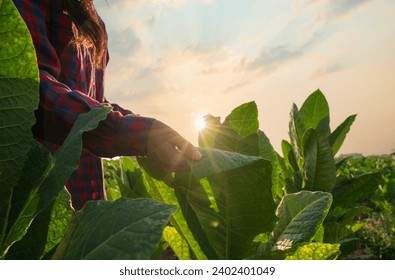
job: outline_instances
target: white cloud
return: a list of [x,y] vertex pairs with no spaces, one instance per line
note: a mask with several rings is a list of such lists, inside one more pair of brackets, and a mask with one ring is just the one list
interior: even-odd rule
[[333,63],[335,64],[330,64],[319,68],[314,71],[311,75],[310,78],[314,79],[317,78],[330,74],[340,71],[346,68],[344,65],[337,63]]
[[351,15],[356,11],[366,6],[373,0],[299,0],[294,2],[294,7],[298,14],[308,9],[312,9],[315,10],[316,23],[321,24],[325,24],[343,17]]
[[290,44],[284,45],[279,45],[269,48],[262,48],[258,56],[254,59],[249,61],[245,59],[242,60],[239,67],[239,70],[246,71],[260,71],[264,73],[273,73],[279,68],[284,66],[307,53],[312,47],[322,40],[324,34],[316,33],[311,35],[309,39],[303,43],[299,45],[288,43]]

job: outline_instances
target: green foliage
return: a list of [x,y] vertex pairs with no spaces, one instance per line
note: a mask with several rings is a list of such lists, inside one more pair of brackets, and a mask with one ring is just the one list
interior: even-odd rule
[[[4,235],[3,243],[1,245],[1,253],[6,254],[10,246],[15,242],[21,240],[26,233],[34,219],[45,210],[51,206],[62,190],[68,178],[77,167],[82,149],[82,133],[96,127],[99,122],[105,118],[110,108],[103,108],[99,109],[94,109],[87,113],[79,117],[60,149],[53,156],[42,146],[36,142],[33,146],[25,163],[26,165],[20,181],[14,188],[14,194],[11,200],[10,211],[10,215],[4,219],[8,225],[7,229],[3,229]],[[35,243],[26,242],[35,245]]]
[[330,134],[329,121],[330,123],[329,112],[329,106],[323,94],[318,90],[311,94],[306,100],[300,110],[301,118],[303,121],[305,129],[307,130],[310,128],[316,129],[320,135],[326,137]]
[[[257,106],[253,101],[235,108],[222,124],[219,119],[210,115],[206,116],[207,126],[199,135],[199,144],[207,149],[202,149],[203,159],[197,162],[191,162],[191,172],[184,174],[161,174],[146,159],[139,162],[145,169],[144,179],[152,183],[147,184],[148,193],[157,199],[166,201],[168,197],[153,195],[153,189],[170,190],[172,200],[181,208],[177,221],[186,221],[188,228],[186,232],[191,233],[206,257],[212,259],[269,258],[287,258],[301,245],[313,241],[320,230],[324,234],[322,225],[332,202],[331,192],[336,182],[336,164],[328,138],[330,134],[329,123],[329,108],[323,95],[318,90],[305,102],[300,112],[294,104],[290,126],[291,142],[283,141],[283,151],[287,155],[284,159],[274,150],[268,138],[259,128]],[[174,218],[172,220],[174,228],[181,232]],[[179,234],[190,244],[188,235]],[[239,228],[243,230],[238,233]]]
[[362,225],[356,234],[360,242],[360,249],[357,254],[351,254],[348,258],[389,259],[395,259],[395,195],[395,163],[394,158],[388,155],[382,156],[357,157],[345,158],[344,163],[339,169],[339,173],[346,182],[353,178],[363,178],[372,174],[379,174],[379,186],[370,197],[366,197],[363,193],[353,193],[353,196],[361,197],[364,207],[370,210],[361,213],[358,217],[358,222]]
[[[161,177],[167,176],[167,184],[174,188],[174,194],[170,193],[170,197],[162,196],[158,199],[171,199],[179,205],[182,213],[178,213],[177,221],[186,220],[182,225],[187,225],[204,254],[210,259],[238,259],[245,258],[255,236],[272,228],[275,220],[274,212],[275,206],[272,200],[271,191],[271,181],[270,177],[271,171],[270,163],[262,158],[249,156],[212,149],[200,149],[203,156],[202,160],[195,162],[191,162],[191,172],[186,174],[177,174],[173,178],[169,173]],[[140,162],[148,171],[154,167],[146,166],[150,163],[145,160]]]
[[53,257],[55,259],[149,259],[159,243],[164,227],[168,221],[174,207],[149,199],[142,198],[133,200],[121,198],[113,203],[104,201],[89,201],[82,210],[75,214],[68,228]]
[[[291,110],[289,128],[290,142],[283,140],[282,147],[284,160],[277,156],[277,163],[271,162],[281,170],[279,172],[282,176],[283,194],[298,192],[303,190],[330,192],[333,197],[333,203],[328,215],[328,219],[323,222],[324,232],[323,239],[332,243],[342,244],[341,251],[347,253],[357,249],[359,245],[355,233],[360,227],[356,226],[355,220],[360,213],[358,204],[370,197],[378,187],[380,174],[376,173],[368,174],[364,173],[357,177],[345,179],[339,174],[338,169],[344,162],[336,162],[335,155],[339,150],[357,115],[350,116],[332,132],[330,124],[329,106],[322,92],[317,90],[308,97],[300,109],[294,104]],[[348,218],[346,224],[344,215],[353,216]],[[282,194],[278,190],[276,194]]]
[[235,152],[247,155],[264,157],[269,160],[273,159],[275,156],[273,148],[267,136],[263,132],[259,130],[258,114],[258,110],[255,102],[251,102],[240,105],[232,111],[221,125],[219,116],[216,118],[209,115],[204,118],[209,121],[206,123],[206,127],[200,132],[199,139],[199,144],[201,147],[212,148]]
[[379,183],[379,188],[375,191],[374,195],[371,199],[372,204],[370,206],[376,208],[381,211],[386,210],[391,210],[393,205],[395,205],[395,162],[394,157],[382,155],[384,156],[375,156],[352,158],[345,158],[345,162],[339,170],[339,174],[346,180],[354,178],[358,178],[366,174],[380,174]]
[[294,254],[287,257],[286,259],[289,260],[332,260],[337,258],[339,254],[339,245],[337,244],[329,244],[313,243],[309,243],[309,244],[299,247]]
[[76,259],[80,258],[101,259],[141,258],[148,259],[155,253],[163,230],[174,207],[149,199],[131,200],[123,199],[116,202],[90,202],[80,211],[75,211],[71,208],[69,195],[64,186],[71,173],[78,167],[82,146],[82,134],[97,127],[100,121],[104,120],[112,107],[106,106],[92,109],[88,112],[79,116],[64,142],[54,155],[32,138],[31,127],[34,123],[34,111],[38,105],[38,71],[34,48],[28,31],[18,12],[11,1],[0,1],[0,38],[2,42],[0,52],[0,92],[2,101],[0,105],[0,141],[1,148],[0,174],[0,259],[40,259],[51,258],[54,252],[56,258]]
[[12,200],[15,187],[22,171],[25,160],[32,145],[32,138],[31,127],[34,123],[34,111],[38,105],[38,89],[39,85],[38,70],[35,60],[35,52],[31,42],[31,38],[29,32],[19,14],[10,0],[0,2],[0,100],[0,147],[1,145],[0,175],[0,258],[11,242],[5,240],[8,226],[9,228],[8,220],[11,213]]
[[276,214],[280,219],[273,232],[273,249],[285,250],[289,249],[296,244],[311,240],[314,236],[325,218],[329,210],[332,200],[330,193],[318,192],[309,192],[303,191],[298,193],[286,195],[278,206]]
[[[282,145],[283,158],[273,150],[269,140],[265,137],[263,132],[250,130],[250,135],[239,136],[236,129],[232,128],[227,122],[228,116],[223,124],[217,119],[213,126],[210,122],[207,128],[199,135],[200,140],[215,134],[215,141],[211,140],[213,147],[246,154],[265,157],[270,160],[273,168],[272,173],[272,192],[274,201],[278,203],[289,194],[308,190],[313,192],[317,191],[331,193],[333,197],[333,204],[331,208],[327,209],[328,219],[323,221],[321,229],[321,239],[336,243],[342,244],[343,248],[347,245],[349,251],[357,249],[358,243],[352,241],[357,239],[355,234],[361,227],[355,221],[356,217],[361,214],[360,209],[367,211],[367,207],[361,209],[358,204],[371,197],[378,187],[380,174],[376,173],[364,173],[359,176],[346,179],[339,175],[338,170],[344,162],[336,162],[335,155],[340,149],[351,126],[357,115],[350,116],[332,132],[330,125],[329,105],[321,91],[317,90],[308,97],[299,110],[297,105],[293,104],[290,115],[289,130],[289,141],[283,140]],[[233,119],[237,113],[242,121],[255,114],[248,114],[237,108],[231,114]],[[247,103],[240,106],[255,112],[255,103]]]
[[74,211],[70,204],[70,194],[64,189],[62,189],[57,197],[50,206],[37,215],[21,240],[12,245],[6,256],[7,259],[31,259],[29,260],[38,259],[47,259],[51,257],[52,251],[58,245],[62,238],[74,213]]
[[190,250],[187,242],[179,233],[174,227],[168,226],[164,229],[163,233],[163,237],[164,241],[166,241],[172,249],[176,255],[178,259],[183,260],[190,260],[191,258]]
[[[204,241],[202,234],[209,240],[204,247],[209,246],[215,250],[217,258],[224,259],[238,259],[246,257],[255,236],[268,231],[272,228],[275,221],[274,211],[275,207],[271,194],[271,167],[269,162],[259,158],[216,150],[201,150],[203,157],[201,161],[191,164],[191,175],[177,176],[176,181],[175,192],[180,204],[181,208],[190,228],[201,245]],[[189,215],[196,217],[198,223],[190,223]]]
[[331,192],[335,186],[337,181],[336,174],[336,165],[334,157],[343,142],[348,131],[356,116],[351,116],[332,133],[329,125],[330,123],[329,106],[324,96],[321,91],[317,90],[308,97],[299,111],[298,107],[294,104],[291,111],[290,117],[289,130],[290,142],[283,141],[282,148],[286,166],[282,165],[283,170],[281,172],[285,177],[285,181],[286,185],[284,187],[285,193],[292,192],[303,189],[315,191],[322,191]]
[[[273,149],[269,139],[259,129],[257,105],[253,102],[245,103],[233,110],[222,124],[219,117],[205,116],[207,127],[199,134],[199,142],[203,156],[201,161],[191,163],[191,172],[183,174],[170,174],[162,173],[146,159],[138,159],[144,170],[143,174],[136,167],[127,169],[130,174],[117,177],[138,179],[126,181],[131,189],[145,185],[146,192],[141,192],[161,201],[179,206],[171,218],[171,232],[178,233],[177,238],[167,239],[170,245],[178,250],[188,244],[192,258],[205,259],[238,259],[242,258],[265,259],[296,259],[300,258],[313,259],[317,258],[332,259],[349,254],[359,248],[360,244],[357,234],[365,224],[356,219],[369,212],[371,208],[363,206],[363,202],[370,199],[378,189],[380,178],[380,172],[362,172],[355,176],[344,176],[340,170],[348,163],[346,159],[335,160],[335,155],[339,150],[356,116],[350,116],[332,132],[330,128],[329,106],[323,94],[318,90],[309,96],[299,110],[296,104],[292,106],[289,127],[289,141],[282,140],[283,157]],[[184,258],[188,255],[181,250]],[[238,233],[238,229],[245,230]]]
[[276,213],[279,219],[277,224],[271,234],[269,241],[260,245],[253,258],[262,259],[274,259],[278,258],[282,259],[293,255],[295,250],[313,240],[320,228],[329,210],[332,200],[330,193],[320,192],[316,192],[302,191],[298,193],[285,195],[277,208]]
[[[285,196],[276,211],[270,192],[270,164],[261,158],[248,156],[217,150],[210,150],[202,149],[203,159],[197,162],[191,162],[191,172],[186,174],[178,174],[174,177],[170,174],[162,174],[157,180],[148,174],[152,173],[158,175],[158,171],[153,172],[154,167],[145,159],[139,162],[148,172],[144,175],[151,183],[149,187],[159,189],[162,193],[167,189],[169,196],[155,196],[156,199],[165,200],[170,199],[181,208],[182,213],[174,213],[171,222],[175,229],[179,229],[179,221],[185,221],[183,226],[187,225],[189,236],[185,235],[179,230],[180,234],[189,245],[191,236],[196,247],[196,241],[207,258],[212,259],[271,258],[281,255],[283,259],[290,254],[286,250],[295,250],[300,245],[312,240],[327,214],[332,199],[329,193],[304,191],[300,193]],[[257,236],[272,236],[267,243],[264,238],[257,242]],[[275,225],[274,213],[278,215],[279,223]],[[265,164],[267,171],[260,176],[259,170],[265,170]],[[180,246],[182,243],[174,243],[169,246]],[[267,204],[272,205],[270,210]],[[152,184],[153,179],[156,183]]]
[[334,159],[330,145],[314,128],[313,128],[306,131],[303,136],[303,160],[304,164],[303,168],[304,180],[304,186],[301,188],[308,190],[313,190],[331,192],[336,182],[336,169]]
[[[153,198],[168,204],[176,205],[177,209],[173,213],[171,220],[171,226],[175,229],[184,240],[188,245],[190,249],[190,257],[193,259],[207,259],[206,253],[213,257],[215,252],[207,250],[205,255],[198,242],[191,231],[185,218],[184,217],[173,187],[174,181],[174,177],[160,172],[148,161],[140,158],[139,161],[146,171],[144,173],[145,184],[149,190],[149,195]],[[181,244],[169,243],[173,250],[177,250],[174,248],[183,245]]]

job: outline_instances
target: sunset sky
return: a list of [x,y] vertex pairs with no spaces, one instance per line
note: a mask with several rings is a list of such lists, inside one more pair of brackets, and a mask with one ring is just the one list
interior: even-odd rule
[[390,153],[395,147],[395,0],[171,0],[96,0],[95,5],[106,24],[109,35],[110,60],[106,75],[106,95],[108,99],[139,114],[156,118],[168,124],[193,143],[197,144],[197,118],[207,114],[221,117],[222,121],[237,105],[253,100],[258,104],[260,128],[267,134],[276,150],[280,151],[281,139],[288,139],[289,112],[294,102],[300,107],[308,95],[319,88],[325,95],[331,108],[331,124],[332,130],[351,114],[359,114],[339,154],[360,152],[366,155]]

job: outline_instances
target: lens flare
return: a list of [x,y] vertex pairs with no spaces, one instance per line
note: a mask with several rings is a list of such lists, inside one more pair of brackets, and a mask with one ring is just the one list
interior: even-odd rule
[[206,123],[203,116],[201,116],[197,118],[196,121],[196,127],[197,127],[199,131],[201,131],[206,128]]

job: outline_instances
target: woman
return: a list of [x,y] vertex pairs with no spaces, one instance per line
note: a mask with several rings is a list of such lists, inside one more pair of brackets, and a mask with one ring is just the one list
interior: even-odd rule
[[[104,98],[103,87],[104,70],[108,60],[107,45],[107,36],[104,25],[96,11],[92,0],[13,0],[30,31],[36,51],[40,75],[40,103],[36,115],[37,122],[33,128],[34,135],[54,153],[65,138],[79,115],[95,107],[110,103]],[[162,168],[169,171],[185,171],[189,169],[185,159],[199,160],[202,156],[193,146],[168,126],[157,120],[136,115],[112,103],[113,108],[106,120],[102,121],[96,129],[83,135],[83,150],[78,168],[71,176],[66,185],[71,195],[74,208],[79,209],[89,200],[105,199],[102,164],[101,157],[127,156],[137,155],[150,157]]]

